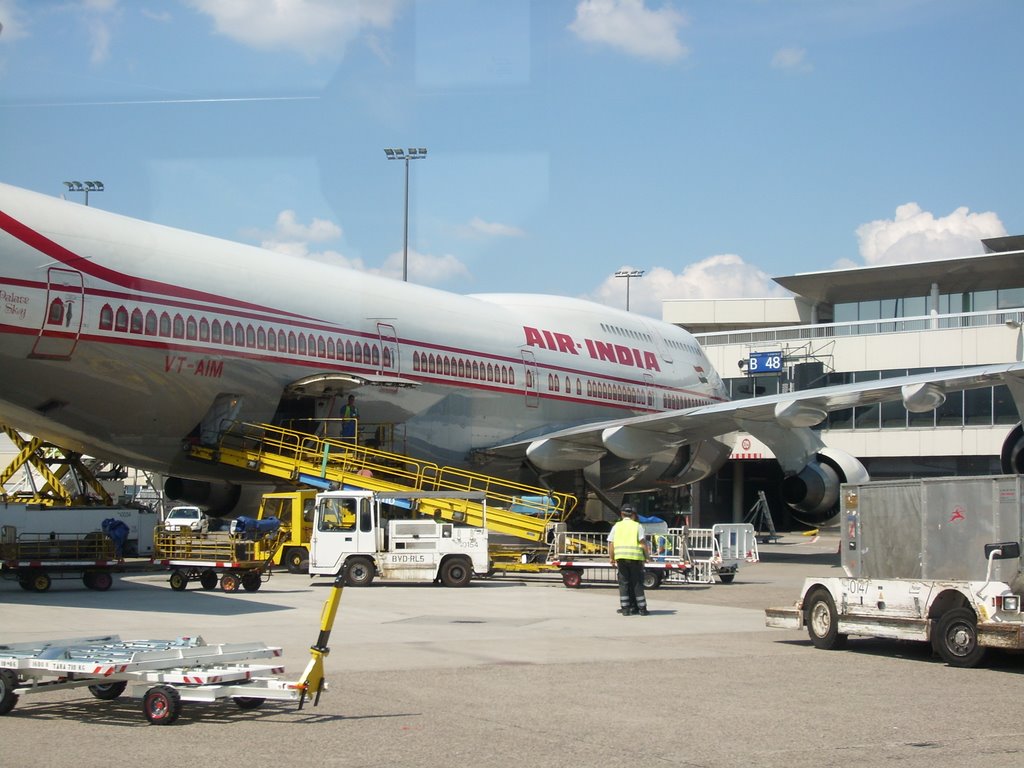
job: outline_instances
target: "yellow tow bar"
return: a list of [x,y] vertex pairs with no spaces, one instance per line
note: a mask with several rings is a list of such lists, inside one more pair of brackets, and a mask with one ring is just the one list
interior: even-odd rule
[[335,580],[330,593],[322,609],[320,631],[315,644],[310,648],[311,658],[302,676],[297,685],[302,691],[299,701],[299,709],[302,709],[306,697],[312,693],[314,697],[312,705],[317,706],[322,692],[326,689],[326,683],[324,677],[324,659],[330,652],[328,642],[344,588],[345,575],[344,570]]

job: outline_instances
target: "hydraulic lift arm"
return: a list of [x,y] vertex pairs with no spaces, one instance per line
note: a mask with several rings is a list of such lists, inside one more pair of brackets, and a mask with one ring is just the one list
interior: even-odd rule
[[344,570],[337,576],[322,610],[320,632],[314,645],[310,648],[311,658],[297,686],[303,690],[299,700],[299,709],[301,709],[307,695],[314,693],[313,705],[317,707],[321,693],[327,687],[324,678],[324,658],[330,653],[328,643],[344,587],[346,574]]

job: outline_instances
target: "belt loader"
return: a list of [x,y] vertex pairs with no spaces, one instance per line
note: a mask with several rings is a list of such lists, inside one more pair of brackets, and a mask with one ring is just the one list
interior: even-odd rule
[[989,647],[1024,650],[1024,623],[1020,597],[1024,584],[1020,557],[1024,498],[1021,475],[885,481],[843,485],[840,516],[843,577],[808,578],[794,607],[765,609],[768,627],[796,629],[805,627],[815,648],[836,649],[843,647],[849,635],[856,635],[929,642],[937,654],[951,666],[972,667],[981,663]]

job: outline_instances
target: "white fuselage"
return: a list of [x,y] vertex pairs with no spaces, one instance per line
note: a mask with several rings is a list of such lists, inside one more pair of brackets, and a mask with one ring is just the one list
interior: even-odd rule
[[458,295],[139,221],[0,184],[0,422],[89,455],[169,474],[195,474],[180,447],[220,394],[240,397],[239,420],[270,421],[288,385],[319,373],[352,378],[363,420],[404,423],[407,452],[449,464],[467,462],[473,451],[564,426],[699,405],[724,399],[722,383],[691,335],[675,326],[580,300],[540,295]]

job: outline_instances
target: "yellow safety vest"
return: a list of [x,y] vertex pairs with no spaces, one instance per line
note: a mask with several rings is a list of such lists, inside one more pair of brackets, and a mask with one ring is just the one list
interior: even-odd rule
[[612,527],[612,543],[614,547],[615,559],[643,561],[645,559],[641,539],[642,528],[638,522],[628,518],[621,520]]

